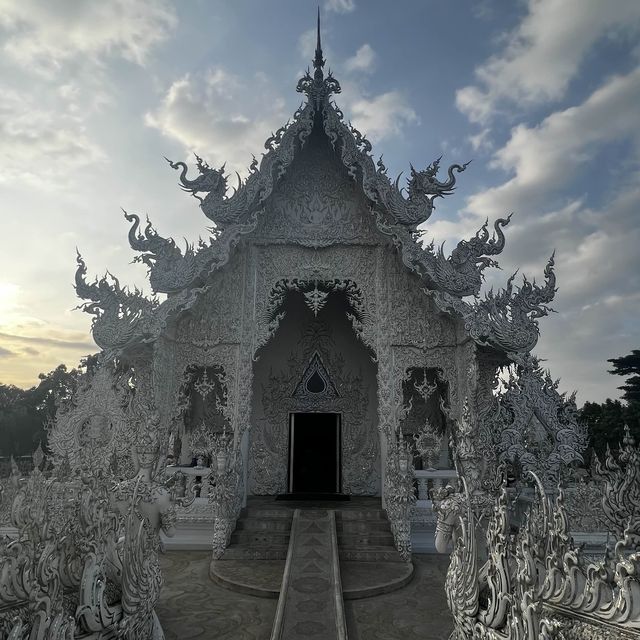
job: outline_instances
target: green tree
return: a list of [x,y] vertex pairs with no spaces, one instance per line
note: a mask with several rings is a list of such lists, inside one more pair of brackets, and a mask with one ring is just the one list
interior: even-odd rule
[[18,451],[23,447],[22,437],[29,438],[32,431],[33,417],[28,410],[26,399],[27,391],[12,385],[0,385],[0,455],[19,455]]
[[623,385],[618,388],[624,392],[622,398],[630,402],[640,402],[640,350],[635,349],[629,354],[621,357],[606,360],[613,364],[613,369],[609,370],[609,373],[622,376],[630,376]]
[[603,404],[586,402],[579,413],[580,420],[587,428],[589,435],[591,449],[602,460],[608,446],[612,449],[617,449],[622,441],[625,424],[629,426],[631,433],[640,444],[640,404],[636,403],[624,404],[619,400],[607,399]]
[[[31,454],[41,441],[44,447],[46,439],[46,425],[54,417],[58,402],[69,400],[75,390],[82,371],[78,369],[67,370],[66,366],[61,364],[49,373],[39,375],[39,384],[27,390],[21,389],[13,385],[0,385],[0,456],[18,456]],[[91,362],[89,358],[82,361],[81,366],[86,366]]]

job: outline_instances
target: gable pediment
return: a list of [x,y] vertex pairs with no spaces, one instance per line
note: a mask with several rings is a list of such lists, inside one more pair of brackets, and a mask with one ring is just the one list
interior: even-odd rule
[[324,132],[316,128],[279,181],[267,202],[253,236],[261,242],[290,242],[311,247],[322,247],[337,243],[357,244],[364,243],[379,243],[384,241],[369,210],[369,203],[362,189],[350,175]]

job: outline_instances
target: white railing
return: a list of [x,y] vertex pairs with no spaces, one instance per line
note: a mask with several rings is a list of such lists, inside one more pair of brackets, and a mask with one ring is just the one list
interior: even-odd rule
[[442,488],[449,484],[454,484],[458,477],[456,469],[429,469],[425,470],[414,470],[414,475],[417,485],[417,498],[420,503],[431,502],[430,497],[430,490]]
[[193,467],[169,466],[165,469],[168,476],[174,475],[179,472],[185,476],[185,482],[184,491],[180,497],[187,497],[192,495],[196,484],[201,485],[197,497],[206,499],[208,497],[209,485],[208,479],[212,472],[210,467],[199,466]]

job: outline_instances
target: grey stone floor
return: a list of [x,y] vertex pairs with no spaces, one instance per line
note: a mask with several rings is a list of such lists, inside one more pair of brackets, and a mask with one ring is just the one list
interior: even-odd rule
[[[268,640],[278,600],[259,598],[230,591],[212,582],[208,576],[210,552],[174,551],[160,557],[166,583],[156,610],[168,640]],[[360,600],[345,601],[349,640],[447,640],[452,625],[443,588],[448,558],[435,555],[415,555],[414,559],[415,571],[412,581],[401,589],[392,593]]]

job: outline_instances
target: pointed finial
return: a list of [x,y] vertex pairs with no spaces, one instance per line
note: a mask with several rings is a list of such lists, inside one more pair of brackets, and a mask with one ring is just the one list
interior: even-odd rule
[[323,59],[321,43],[320,22],[320,10],[318,5],[317,16],[317,41],[314,62],[313,60],[313,65],[316,70],[314,74],[315,78],[322,80],[323,76],[322,68],[325,64],[325,60]]

